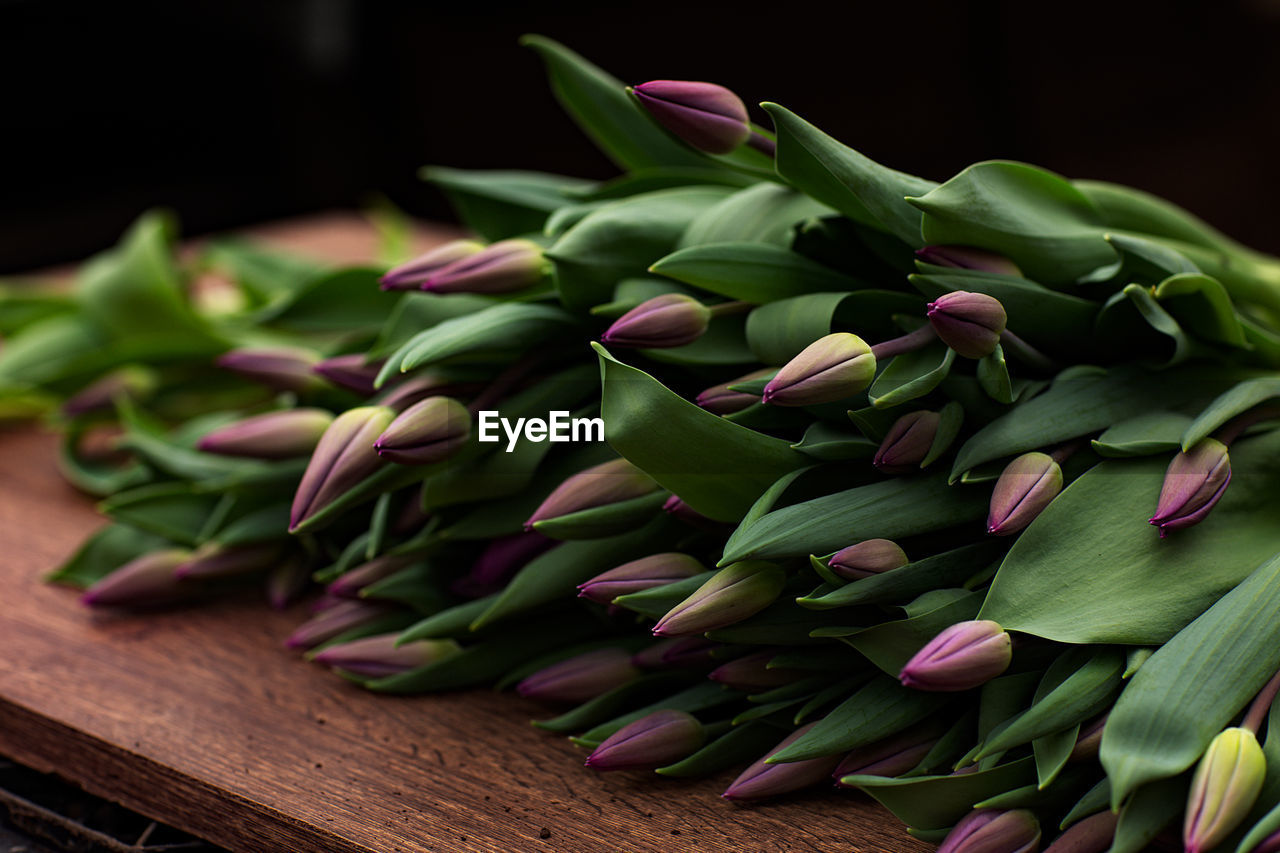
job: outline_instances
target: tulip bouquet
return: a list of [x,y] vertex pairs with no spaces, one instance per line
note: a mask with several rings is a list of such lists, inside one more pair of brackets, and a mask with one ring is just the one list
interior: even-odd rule
[[[738,96],[714,84],[658,80],[629,88],[558,44],[531,36],[561,103],[624,174],[603,184],[536,173],[428,170],[474,235],[389,268],[326,270],[239,244],[217,244],[200,262],[232,283],[218,299],[193,298],[160,219],[144,219],[115,251],[89,265],[75,296],[7,295],[0,377],[11,413],[63,396],[64,468],[113,521],[55,573],[95,606],[140,607],[213,595],[258,577],[281,606],[318,582],[325,590],[288,643],[370,691],[407,693],[496,684],[558,709],[537,725],[588,749],[587,768],[691,776],[741,770],[723,796],[747,802],[827,783],[863,791],[946,851],[1141,851],[1179,821],[1185,850],[1277,851],[1280,845],[1280,322],[1280,262],[1242,247],[1166,201],[1114,184],[1071,180],[1020,162],[979,162],[941,184],[883,168],[777,104],[763,104],[774,130],[756,126]],[[604,441],[547,441],[557,413],[604,424]],[[501,441],[484,432],[489,411],[508,424]]]

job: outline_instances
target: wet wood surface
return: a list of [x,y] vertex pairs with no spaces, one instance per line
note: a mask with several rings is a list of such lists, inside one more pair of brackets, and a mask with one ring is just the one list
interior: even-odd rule
[[[638,773],[595,774],[580,767],[583,754],[565,740],[534,729],[527,723],[540,709],[510,695],[485,692],[410,698],[372,696],[302,660],[282,642],[304,615],[302,608],[280,614],[249,598],[142,616],[92,614],[78,604],[76,591],[44,584],[41,578],[102,523],[89,500],[61,481],[55,466],[56,437],[31,425],[0,430],[0,753],[236,851],[377,851],[708,851],[924,851],[888,814],[858,795],[823,793],[747,808],[731,805],[717,796],[732,776],[681,782]],[[374,238],[356,217],[338,214],[260,229],[271,241],[346,262],[368,257]],[[425,245],[443,232],[423,234]]]

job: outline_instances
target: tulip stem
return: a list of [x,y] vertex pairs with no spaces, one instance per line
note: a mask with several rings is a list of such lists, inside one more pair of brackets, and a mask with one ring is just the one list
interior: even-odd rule
[[1002,334],[1000,340],[1006,351],[1033,368],[1048,373],[1055,372],[1060,369],[1056,362],[1032,346],[1019,336],[1006,329]]
[[908,352],[920,349],[936,338],[936,334],[931,324],[926,324],[909,333],[872,346],[871,350],[877,362]]
[[1048,453],[1050,457],[1061,466],[1067,459],[1081,448],[1084,444],[1084,439],[1078,439],[1063,444]]
[[1243,721],[1241,727],[1249,730],[1257,735],[1280,689],[1280,672],[1276,672],[1257,695],[1251,704]]
[[708,308],[712,317],[716,317],[747,312],[756,307],[755,303],[740,301],[731,301],[708,306]]
[[751,135],[747,140],[746,144],[751,147],[772,158],[776,155],[776,143],[756,131],[752,131]]
[[1227,422],[1219,431],[1216,437],[1222,444],[1229,446],[1246,431],[1256,424],[1267,420],[1280,419],[1280,406],[1261,406],[1246,412]]

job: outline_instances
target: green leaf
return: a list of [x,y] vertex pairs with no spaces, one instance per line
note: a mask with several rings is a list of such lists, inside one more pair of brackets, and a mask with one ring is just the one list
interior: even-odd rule
[[681,602],[687,598],[716,573],[710,570],[682,580],[620,596],[612,603],[652,619],[659,619]]
[[613,719],[571,739],[577,745],[593,749],[605,739],[626,725],[659,710],[681,710],[694,714],[732,702],[738,702],[742,694],[736,691],[726,690],[723,685],[712,682],[704,682]]
[[765,723],[752,722],[734,727],[684,759],[656,770],[657,774],[677,778],[688,778],[712,775],[735,766],[748,763],[766,752],[780,740],[780,729]]
[[396,643],[400,645],[420,639],[442,639],[466,637],[472,633],[470,626],[478,617],[491,607],[498,597],[498,593],[465,602],[426,617],[405,630]]
[[838,210],[855,221],[892,234],[914,248],[924,245],[921,234],[921,216],[903,197],[927,194],[936,187],[935,183],[886,168],[840,143],[783,107],[766,102],[763,107],[773,119],[777,133],[777,172],[797,189]]
[[539,172],[503,170],[463,170],[436,166],[423,168],[419,176],[436,185],[443,191],[466,226],[487,241],[495,241],[541,231],[545,220],[554,211],[574,202],[573,195],[589,190],[596,186],[595,182]]
[[1013,402],[1014,397],[1012,385],[1002,347],[998,343],[995,350],[989,355],[979,360],[977,367],[977,375],[979,383],[988,396],[1000,403],[1008,404]]
[[974,804],[998,794],[1033,783],[1035,778],[1034,759],[1028,757],[1012,763],[958,775],[893,778],[870,776],[847,776],[842,782],[860,788],[895,814],[898,819],[922,829],[944,829],[952,826],[972,810]]
[[[1276,554],[1166,643],[1137,671],[1110,713],[1102,740],[1101,759],[1111,781],[1113,807],[1125,801],[1133,791],[1151,782],[1178,775],[1192,766],[1219,732],[1229,724],[1280,665],[1280,554]],[[1165,576],[1176,576],[1177,569],[1169,566]]]
[[163,537],[125,524],[115,523],[101,529],[93,534],[60,566],[45,577],[47,581],[85,588],[131,560],[156,550],[172,547],[172,543]]
[[658,516],[669,495],[664,491],[658,491],[651,494],[628,500],[582,510],[557,517],[536,522],[533,526],[535,531],[551,539],[568,540],[592,540],[617,535],[633,529]]
[[1149,289],[1137,284],[1128,284],[1122,292],[1146,323],[1157,332],[1169,339],[1172,350],[1164,365],[1173,365],[1186,360],[1199,353],[1200,349],[1190,339],[1177,321],[1156,299]]
[[290,294],[287,299],[277,302],[257,318],[259,323],[297,332],[339,332],[353,334],[377,329],[397,304],[398,294],[380,290],[378,283],[380,271],[368,268],[350,268],[320,276]]
[[909,293],[881,290],[856,290],[852,292],[814,293],[772,302],[754,309],[747,318],[747,341],[761,362],[770,365],[783,365],[815,340],[832,332],[837,324],[855,327],[869,341],[895,336],[901,332],[892,319],[897,314],[921,314],[924,306],[924,300]]
[[982,593],[969,592],[925,612],[906,619],[886,622],[844,638],[845,642],[863,654],[885,673],[896,678],[909,660],[942,630],[954,624],[971,619],[976,615],[981,605]]
[[326,266],[314,259],[291,252],[280,251],[243,239],[231,237],[214,239],[205,250],[201,258],[202,266],[210,267],[223,273],[249,294],[254,304],[266,304],[283,298],[324,273]]
[[796,225],[808,219],[833,214],[833,210],[810,197],[778,184],[763,182],[734,193],[696,217],[690,224],[679,242],[682,247],[731,242],[744,242],[757,245],[774,245],[785,248],[790,246]]
[[1084,818],[1097,813],[1109,807],[1110,797],[1110,785],[1108,779],[1104,778],[1083,795],[1063,819],[1059,825],[1059,829],[1065,829],[1076,822]]
[[911,562],[897,569],[855,581],[823,595],[796,599],[800,605],[814,609],[829,609],[863,604],[900,603],[932,590],[957,586],[1000,555],[1004,546],[996,540],[988,539],[976,543]]
[[172,542],[191,547],[197,546],[206,519],[213,511],[219,500],[216,496],[196,493],[190,483],[172,482],[144,486],[114,495],[100,504],[99,509],[114,520],[159,535]]
[[1181,446],[1184,451],[1189,449],[1235,417],[1266,402],[1280,398],[1280,377],[1267,377],[1249,379],[1239,383],[1216,398],[1200,413],[1182,436]]
[[569,193],[577,200],[585,202],[614,200],[671,188],[699,185],[718,184],[734,187],[747,187],[757,183],[757,179],[747,175],[713,166],[705,167],[658,167],[633,170],[603,183],[588,191]]
[[928,452],[919,466],[923,469],[932,464],[950,449],[961,430],[965,415],[964,408],[959,401],[952,400],[944,405],[939,413],[940,417],[936,433],[933,441]]
[[1089,200],[1107,228],[1163,237],[1212,249],[1229,252],[1235,251],[1239,245],[1186,211],[1161,198],[1130,187],[1098,181],[1078,180],[1073,182],[1074,187]]
[[817,421],[807,428],[800,442],[790,445],[796,450],[810,457],[823,461],[845,461],[855,459],[870,459],[878,448],[877,444],[856,433],[822,421]]
[[1204,340],[1249,349],[1249,343],[1226,288],[1214,278],[1198,273],[1185,273],[1170,276],[1155,287],[1154,296],[1179,323]]
[[711,365],[718,366],[755,364],[756,359],[745,339],[745,316],[741,314],[729,314],[712,318],[706,332],[694,342],[680,347],[664,348],[648,348],[638,350],[648,359],[663,363],[687,365]]
[[787,248],[766,243],[722,242],[700,244],[680,249],[660,259],[649,268],[653,272],[728,298],[761,304],[810,293],[838,290],[851,290],[860,286],[856,280],[823,266]]
[[1175,412],[1158,410],[1137,415],[1113,425],[1091,442],[1093,449],[1102,456],[1111,458],[1162,454],[1180,449],[1181,437],[1193,421],[1189,416]]
[[433,294],[408,292],[403,294],[389,313],[378,339],[370,349],[368,355],[371,360],[388,356],[397,351],[417,335],[447,320],[479,312],[495,304],[492,297],[469,294]]
[[897,406],[926,395],[933,391],[947,376],[955,359],[955,352],[944,344],[937,342],[918,349],[895,356],[877,377],[868,390],[869,401],[876,408],[883,409]]
[[1079,734],[1080,726],[1076,725],[1063,730],[1038,737],[1032,743],[1037,773],[1037,781],[1036,790],[1043,791],[1051,786],[1068,763]]
[[[1189,785],[1189,777],[1163,780],[1140,789],[1119,811],[1120,815],[1109,853],[1138,853],[1145,850],[1165,826],[1169,825],[1182,811],[1186,802]],[[1113,805],[1117,801],[1113,793]]]

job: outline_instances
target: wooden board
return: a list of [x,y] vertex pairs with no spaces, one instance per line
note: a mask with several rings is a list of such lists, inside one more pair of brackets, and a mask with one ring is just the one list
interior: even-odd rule
[[[892,853],[927,850],[873,803],[855,794],[810,795],[744,809],[716,797],[731,777],[677,782],[639,773],[594,774],[581,768],[582,754],[566,741],[528,726],[540,709],[515,697],[487,692],[408,698],[372,696],[304,661],[281,642],[304,616],[300,608],[281,615],[250,599],[142,616],[88,613],[74,591],[42,584],[41,577],[101,523],[90,502],[61,481],[54,464],[55,436],[25,426],[0,432],[0,753],[234,850],[398,853],[402,851],[884,851]],[[354,217],[334,216],[263,232],[292,246],[317,246],[346,260],[368,255],[372,237]]]

